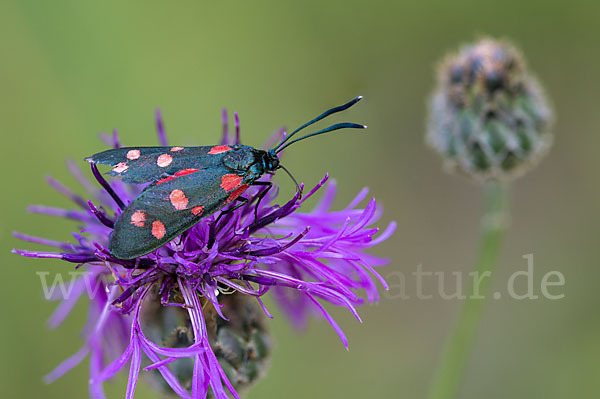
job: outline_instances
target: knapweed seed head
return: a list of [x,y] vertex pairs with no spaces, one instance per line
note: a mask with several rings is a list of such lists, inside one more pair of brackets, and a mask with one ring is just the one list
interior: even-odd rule
[[536,79],[530,74],[521,54],[509,43],[488,38],[463,47],[456,53],[450,54],[444,59],[439,68],[436,87],[430,101],[427,137],[428,144],[442,155],[448,167],[459,171],[480,180],[512,178],[521,174],[538,161],[547,151],[552,141],[550,132],[552,114],[544,94]]
[[[208,342],[225,374],[238,393],[255,382],[266,373],[271,347],[271,339],[266,327],[265,316],[254,298],[234,290],[221,289],[219,302],[223,306],[222,311],[226,319],[219,316],[213,304],[204,299],[202,314],[205,320]],[[184,348],[194,345],[194,336],[192,324],[187,310],[177,306],[162,306],[157,287],[145,299],[140,317],[141,325],[145,335],[152,341],[173,348]],[[192,358],[182,358],[171,362],[171,369],[175,376],[186,390],[191,390],[193,382],[194,362]],[[146,375],[150,382],[158,390],[168,395],[174,393],[157,370]]]
[[[265,317],[271,317],[261,298],[269,292],[295,327],[303,327],[309,314],[317,314],[327,319],[346,347],[348,343],[342,330],[326,310],[322,302],[347,308],[357,319],[356,305],[379,300],[375,278],[387,289],[387,285],[374,268],[386,264],[386,260],[371,255],[366,250],[387,239],[396,228],[393,222],[381,233],[371,225],[378,220],[382,212],[373,199],[360,208],[368,190],[362,190],[343,210],[330,210],[335,194],[335,183],[326,176],[302,198],[297,194],[278,205],[278,190],[270,190],[258,205],[257,200],[264,186],[250,187],[244,195],[250,200],[233,211],[208,216],[176,238],[151,253],[132,259],[118,259],[108,249],[109,238],[122,211],[145,187],[116,180],[107,181],[93,164],[92,172],[101,189],[90,182],[73,162],[68,166],[92,199],[86,200],[53,179],[47,181],[58,191],[73,201],[79,209],[67,210],[40,206],[29,207],[30,212],[72,219],[80,225],[73,243],[51,240],[15,233],[20,239],[57,248],[54,252],[13,250],[23,256],[37,258],[58,258],[74,264],[85,273],[74,282],[71,294],[64,298],[49,322],[54,328],[63,321],[78,300],[87,293],[90,300],[88,322],[84,329],[85,342],[82,348],[48,375],[47,381],[55,380],[86,358],[90,361],[90,398],[104,398],[103,383],[128,366],[127,399],[132,399],[140,374],[147,376],[162,393],[183,398],[238,398],[238,390],[246,388],[264,374],[271,349],[271,340],[265,327]],[[234,137],[230,137],[225,122],[222,144],[239,144],[239,123]],[[162,119],[156,114],[160,145],[168,146]],[[311,211],[304,210],[316,191],[323,191],[321,199]],[[106,139],[113,147],[120,147],[116,133]],[[280,129],[271,142],[286,134]]]

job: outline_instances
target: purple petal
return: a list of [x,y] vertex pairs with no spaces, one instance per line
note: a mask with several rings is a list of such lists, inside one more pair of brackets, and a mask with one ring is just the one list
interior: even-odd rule
[[[315,207],[311,213],[318,214],[325,213],[329,211],[329,210],[332,205],[336,195],[337,189],[337,183],[335,179],[332,179],[328,181],[328,184],[324,188],[324,193],[323,193],[319,202]],[[328,177],[328,175],[325,176]]]
[[345,335],[342,330],[337,323],[329,314],[317,300],[309,293],[304,294],[313,302],[325,319],[326,319],[336,332],[340,338],[343,344],[348,351],[349,348],[348,341]]
[[222,112],[222,135],[221,144],[223,145],[230,144],[229,141],[228,120],[228,116],[227,109],[223,107]]
[[397,222],[390,222],[387,227],[385,231],[381,233],[378,237],[372,240],[368,245],[368,247],[371,247],[377,245],[386,240],[394,233],[397,226]]
[[71,160],[67,161],[67,168],[70,172],[81,185],[85,190],[87,192],[94,196],[95,196],[99,193],[99,189],[85,176],[79,167],[78,164]]
[[102,368],[103,356],[101,344],[97,343],[92,346],[90,361],[90,371],[89,390],[91,399],[104,399],[105,395],[103,390],[102,383],[93,378],[98,375]]
[[79,211],[71,210],[67,210],[59,208],[37,205],[32,205],[27,208],[30,213],[44,214],[52,216],[56,216],[71,219],[82,222],[87,222],[91,221],[90,216],[86,213]]
[[14,249],[10,252],[26,257],[41,258],[53,258],[62,259],[70,262],[77,263],[84,263],[91,262],[97,260],[95,257],[88,254],[62,253],[51,252],[31,251]]
[[[274,319],[273,315],[270,313],[266,307],[266,306],[260,297],[256,297],[257,300],[263,311],[268,318],[273,319]],[[250,283],[246,281],[246,285],[249,287],[251,287]]]
[[100,132],[99,137],[102,142],[108,146],[112,147],[113,145],[113,138],[104,132]]
[[[181,385],[177,379],[171,371],[166,366],[159,366],[158,370],[166,381],[176,394],[185,399],[190,397],[188,393]],[[140,343],[143,350],[147,357],[156,364],[160,361],[160,359],[145,342],[144,340],[141,340]]]
[[270,135],[265,142],[262,147],[264,149],[269,149],[273,147],[281,141],[287,136],[285,127],[281,127],[281,128],[277,130]]
[[206,398],[206,394],[207,390],[202,388],[204,388],[204,374],[202,370],[203,366],[200,360],[200,356],[196,355],[195,359],[192,378],[192,387],[191,398],[195,399]]
[[162,117],[162,114],[160,108],[155,109],[155,120],[158,137],[159,144],[162,146],[168,146],[168,142],[166,134]]
[[76,304],[81,296],[85,290],[86,286],[84,279],[88,277],[85,275],[76,280],[73,284],[71,294],[67,296],[59,305],[49,319],[48,324],[50,329],[54,329],[58,327],[64,320],[68,315]]
[[99,209],[95,207],[91,201],[92,200],[88,200],[87,205],[91,211],[102,224],[109,228],[114,228],[114,223],[111,219],[107,217],[105,213],[100,211]]
[[128,399],[133,399],[139,375],[141,363],[141,351],[140,344],[137,338],[132,341],[133,347],[130,367],[128,383],[125,397]]
[[305,197],[300,200],[300,203],[302,203],[313,196],[328,180],[329,179],[329,175],[327,172],[324,177]]
[[369,190],[368,188],[364,187],[355,197],[348,205],[344,210],[352,210],[362,202],[366,196],[368,194]]
[[169,357],[164,359],[156,361],[150,365],[145,367],[144,368],[145,371],[148,371],[156,369],[167,365],[179,359],[174,357]]
[[86,201],[82,198],[74,193],[74,192],[52,177],[47,175],[46,181],[49,185],[63,195],[71,200],[85,210],[87,208]]
[[28,235],[16,232],[13,232],[13,236],[24,241],[50,246],[62,249],[68,251],[74,251],[86,249],[82,247],[74,245],[69,243],[56,241],[42,238]]
[[235,145],[239,145],[241,143],[240,138],[240,122],[239,117],[237,112],[234,112],[235,128],[235,132],[236,134],[234,143]]
[[100,173],[97,167],[94,163],[90,163],[91,169],[93,174],[96,179],[111,197],[117,205],[121,210],[125,209],[125,205],[119,196],[115,192],[109,184]]
[[89,352],[89,347],[85,346],[80,349],[80,350],[70,357],[65,360],[58,366],[52,371],[44,377],[45,383],[50,383],[56,380],[61,377],[66,373],[76,366],[86,357]]
[[119,138],[117,129],[113,129],[112,136],[112,147],[116,149],[121,147],[121,144]]
[[166,348],[160,347],[151,341],[146,338],[141,339],[142,344],[146,346],[155,353],[159,355],[168,357],[179,358],[190,357],[203,352],[206,350],[205,344],[202,342],[200,342],[185,348]]

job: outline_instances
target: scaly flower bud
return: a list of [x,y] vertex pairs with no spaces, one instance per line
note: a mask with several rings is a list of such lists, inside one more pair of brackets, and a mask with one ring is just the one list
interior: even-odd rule
[[530,166],[536,163],[551,145],[550,129],[552,114],[542,90],[536,79],[528,73],[524,60],[517,50],[508,43],[486,38],[464,47],[457,53],[449,54],[439,67],[438,82],[430,102],[427,141],[446,161],[447,165],[479,180],[511,178],[521,174]]
[[[203,313],[206,323],[208,341],[220,365],[234,388],[239,392],[250,386],[265,374],[271,349],[270,338],[264,322],[264,313],[251,297],[220,286],[219,291],[220,303],[223,307],[226,319],[221,318],[210,301],[204,301]],[[169,348],[185,348],[194,345],[193,327],[187,310],[177,306],[162,306],[158,289],[154,289],[145,300],[141,313],[140,322],[148,338]],[[171,363],[173,373],[185,389],[191,390],[193,381],[194,361],[190,358],[180,358]],[[157,370],[147,376],[158,390],[175,397],[175,393],[161,376]],[[210,391],[208,397],[214,397]]]

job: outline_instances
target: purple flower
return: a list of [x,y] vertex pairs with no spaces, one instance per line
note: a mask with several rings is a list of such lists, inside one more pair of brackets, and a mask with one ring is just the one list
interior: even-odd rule
[[[84,346],[61,364],[45,378],[52,382],[89,356],[90,360],[90,397],[104,398],[102,384],[129,364],[129,377],[126,398],[133,398],[141,368],[159,373],[174,393],[183,398],[204,398],[208,394],[218,398],[238,397],[236,381],[231,381],[218,359],[208,329],[207,306],[217,314],[221,323],[229,323],[226,294],[233,292],[239,297],[254,298],[267,316],[272,317],[260,299],[269,291],[296,327],[303,327],[308,315],[316,311],[330,323],[347,348],[349,344],[342,330],[323,306],[323,302],[345,307],[359,320],[355,307],[365,302],[378,301],[374,275],[387,290],[387,284],[374,269],[387,261],[369,254],[365,250],[387,239],[395,230],[395,222],[375,238],[378,228],[369,227],[382,215],[373,198],[364,208],[357,208],[368,193],[364,188],[342,211],[330,211],[336,190],[336,184],[326,176],[302,199],[298,193],[281,206],[275,205],[277,190],[271,190],[258,207],[256,220],[254,214],[256,205],[253,201],[217,219],[218,214],[207,217],[180,236],[150,254],[131,260],[114,259],[107,248],[109,236],[122,208],[132,201],[144,186],[129,185],[117,180],[108,183],[92,163],[92,171],[102,190],[93,185],[72,162],[67,166],[94,200],[87,201],[50,177],[48,183],[75,203],[80,209],[67,210],[31,205],[31,212],[73,219],[82,226],[80,233],[73,233],[75,243],[60,242],[14,233],[20,239],[58,248],[58,252],[13,251],[23,256],[38,258],[57,258],[77,264],[87,272],[74,282],[71,294],[62,299],[49,325],[54,329],[62,322],[82,295],[87,292],[90,299]],[[190,338],[186,345],[165,345],[144,335],[144,308],[152,305],[164,310],[171,309],[184,315],[189,328],[178,332]],[[190,384],[182,382],[174,365],[185,360],[190,364]],[[227,115],[224,110],[223,144],[239,143],[239,124],[236,115],[236,136],[231,140],[227,127]],[[313,211],[301,212],[306,202],[322,187],[324,192]],[[160,113],[156,112],[156,119],[160,144],[166,146],[167,142]],[[247,197],[254,200],[263,187],[250,187]],[[120,146],[116,133],[104,139],[115,147]],[[281,129],[270,139],[274,141],[286,134]]]

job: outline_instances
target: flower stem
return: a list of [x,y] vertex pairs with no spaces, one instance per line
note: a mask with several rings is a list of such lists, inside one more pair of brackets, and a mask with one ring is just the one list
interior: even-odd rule
[[484,187],[484,211],[481,221],[481,241],[475,269],[476,277],[472,279],[470,288],[453,330],[447,340],[443,354],[435,375],[428,395],[428,399],[452,399],[458,397],[463,373],[468,359],[469,352],[491,283],[491,278],[497,262],[501,241],[507,221],[508,209],[508,188],[505,183],[497,182],[488,182]]

